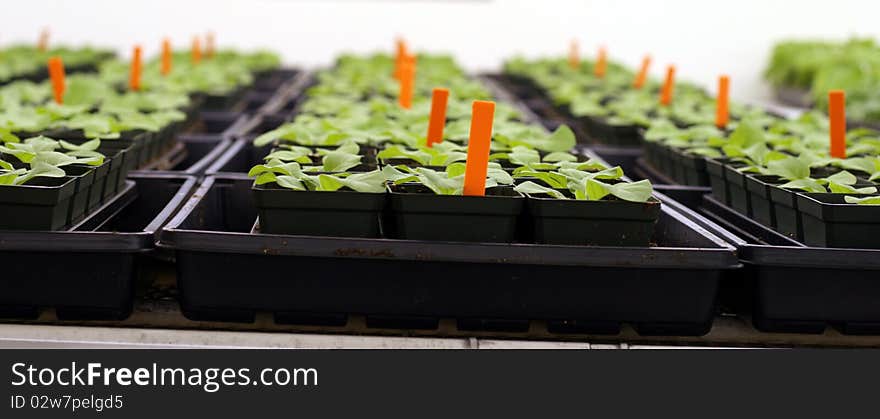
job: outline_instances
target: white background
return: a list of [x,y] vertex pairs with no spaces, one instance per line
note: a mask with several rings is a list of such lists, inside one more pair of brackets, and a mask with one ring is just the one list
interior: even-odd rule
[[221,46],[268,47],[282,53],[287,63],[312,66],[328,64],[334,55],[343,50],[366,51],[382,48],[391,51],[395,35],[402,34],[413,48],[453,52],[466,67],[475,70],[497,69],[504,58],[519,52],[529,55],[565,54],[570,40],[578,37],[584,56],[591,55],[600,44],[607,47],[611,58],[635,65],[647,51],[654,57],[653,75],[660,75],[666,63],[677,63],[680,76],[714,87],[717,75],[723,72],[732,76],[732,95],[739,100],[760,101],[770,96],[760,77],[772,42],[787,37],[822,37],[840,39],[853,35],[877,37],[880,32],[880,2],[863,0],[816,1],[746,0],[729,1],[695,0],[616,0],[542,1],[490,0],[483,1],[375,0],[160,0],[142,1],[120,0],[2,0],[2,25],[0,29],[0,45],[18,41],[35,42],[42,27],[51,27],[52,40],[75,44],[87,42],[114,47],[126,55],[135,42],[143,43],[148,54],[157,52],[162,36],[170,36],[178,47],[188,46],[193,35],[213,29]]

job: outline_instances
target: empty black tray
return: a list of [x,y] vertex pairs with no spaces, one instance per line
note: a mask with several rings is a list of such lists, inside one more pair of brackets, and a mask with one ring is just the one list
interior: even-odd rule
[[29,231],[0,231],[0,265],[4,270],[4,275],[0,276],[0,318],[36,318],[44,308],[54,308],[59,319],[125,319],[131,311],[138,256],[155,248],[155,234],[184,201],[195,186],[195,178],[171,174],[143,173],[131,176],[121,197],[134,199],[116,199],[102,206],[97,212],[69,231],[53,232]]

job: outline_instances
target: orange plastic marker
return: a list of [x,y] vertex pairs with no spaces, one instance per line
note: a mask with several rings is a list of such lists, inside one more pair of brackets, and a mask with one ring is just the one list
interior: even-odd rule
[[578,41],[573,39],[570,43],[569,50],[568,63],[571,69],[578,69],[580,65],[579,48]]
[[394,64],[393,75],[395,79],[400,79],[401,70],[402,66],[408,55],[408,51],[406,43],[403,38],[398,37],[396,40],[396,48]]
[[129,84],[130,89],[134,91],[139,91],[141,86],[142,58],[142,49],[140,45],[136,45],[133,50],[133,54],[131,64]]
[[401,64],[399,79],[400,84],[399,101],[400,106],[406,109],[410,109],[412,106],[412,100],[414,88],[415,70],[415,65],[414,60],[405,59]]
[[651,59],[650,55],[645,55],[643,58],[639,72],[638,72],[634,81],[633,86],[636,89],[641,89],[644,85],[647,78],[647,74],[651,63]]
[[662,105],[667,106],[671,103],[674,88],[674,84],[675,66],[670,64],[667,69],[667,73],[661,92],[661,96],[660,101]]
[[432,101],[430,117],[428,126],[426,146],[430,148],[435,143],[441,143],[443,140],[443,133],[445,126],[447,105],[449,93],[448,89],[444,88],[434,88],[432,92]]
[[598,78],[604,78],[607,70],[607,50],[602,46],[599,50],[596,63],[594,67],[594,75]]
[[206,43],[205,54],[208,59],[213,58],[215,51],[215,37],[213,32],[208,32],[206,35]]
[[161,63],[160,72],[163,76],[167,76],[171,72],[172,64],[172,52],[170,40],[167,38],[165,38],[162,43],[162,48]]
[[43,52],[47,51],[48,47],[49,37],[50,34],[48,28],[44,28],[40,33],[38,40],[38,44],[37,46],[39,51]]
[[729,119],[729,85],[730,81],[729,76],[725,75],[719,76],[718,92],[716,102],[716,127],[722,129],[726,127]]
[[191,55],[191,60],[194,65],[200,63],[202,57],[201,44],[200,40],[198,36],[193,38],[192,44]]
[[472,116],[467,154],[466,167],[463,189],[463,195],[472,196],[485,196],[485,182],[487,174],[495,107],[495,103],[490,101],[473,101]]
[[64,68],[62,58],[55,56],[48,59],[48,70],[53,90],[54,99],[57,104],[63,104],[63,97],[66,89]]
[[833,90],[829,92],[829,112],[830,134],[830,153],[831,157],[840,158],[846,158],[846,127],[845,104],[845,92],[842,90]]

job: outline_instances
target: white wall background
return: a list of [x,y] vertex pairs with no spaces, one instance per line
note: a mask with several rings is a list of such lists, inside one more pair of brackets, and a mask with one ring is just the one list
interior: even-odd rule
[[340,50],[369,51],[381,48],[391,51],[395,35],[403,35],[414,48],[453,52],[466,67],[479,71],[498,68],[503,59],[518,52],[528,55],[566,54],[570,38],[579,38],[584,56],[591,55],[599,45],[606,45],[610,57],[636,66],[647,51],[655,58],[652,73],[659,76],[665,63],[676,63],[681,76],[713,87],[718,74],[725,72],[732,76],[732,95],[739,100],[759,101],[770,96],[760,77],[772,41],[787,37],[820,37],[840,39],[853,35],[879,37],[880,2],[861,0],[803,0],[797,1],[761,0],[716,1],[708,0],[582,0],[578,1],[462,0],[372,0],[147,0],[2,0],[3,24],[0,28],[0,45],[20,41],[35,42],[42,27],[51,27],[52,40],[72,44],[91,43],[115,47],[126,55],[134,43],[143,43],[147,53],[156,53],[163,36],[170,36],[178,47],[188,46],[193,35],[213,29],[221,46],[268,47],[280,52],[289,64],[313,66],[327,64]]

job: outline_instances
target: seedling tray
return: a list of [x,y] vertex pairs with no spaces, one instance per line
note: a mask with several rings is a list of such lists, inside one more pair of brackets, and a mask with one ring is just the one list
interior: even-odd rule
[[253,145],[254,138],[261,133],[274,129],[292,119],[293,115],[281,114],[268,114],[255,117],[248,121],[242,129],[243,133],[231,143],[207,169],[204,174],[211,175],[223,175],[246,174],[254,165],[263,163],[263,158],[272,150],[272,145],[258,147]]
[[119,198],[102,205],[98,211],[68,231],[52,232],[30,231],[0,231],[0,264],[4,269],[4,275],[0,276],[0,318],[36,318],[43,309],[54,308],[58,319],[125,319],[131,311],[134,286],[139,259],[154,249],[156,233],[189,195],[195,185],[195,178],[177,175],[145,173],[131,176]]
[[145,166],[140,170],[157,170],[175,172],[180,172],[190,175],[199,175],[204,173],[206,169],[220,157],[233,142],[233,138],[241,134],[248,126],[251,116],[230,112],[202,112],[197,120],[187,131],[177,136],[177,144],[162,155]]
[[704,217],[680,204],[672,202],[667,204],[725,240],[735,244],[744,267],[739,273],[737,289],[744,294],[734,296],[722,294],[722,298],[739,299],[740,314],[751,314],[754,325],[760,330],[767,332],[808,333],[822,333],[829,325],[845,334],[880,335],[880,250],[808,247],[753,220],[724,205],[709,195],[703,195],[699,211]]
[[160,246],[175,250],[182,310],[189,319],[252,322],[256,312],[272,312],[279,323],[344,324],[349,314],[366,315],[369,321],[408,327],[436,327],[438,317],[453,317],[465,328],[517,328],[531,320],[546,320],[557,333],[618,333],[622,323],[632,323],[641,334],[701,335],[708,331],[715,313],[715,297],[722,272],[739,267],[733,248],[672,210],[664,210],[655,231],[656,247],[643,248],[561,246],[295,236],[250,233],[258,215],[251,190],[252,178],[209,176],[177,216],[163,229]]

